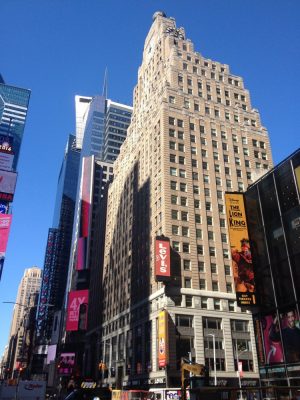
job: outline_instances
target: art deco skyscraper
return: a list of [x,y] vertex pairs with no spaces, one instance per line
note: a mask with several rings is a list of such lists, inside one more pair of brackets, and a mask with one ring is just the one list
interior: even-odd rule
[[[244,87],[242,78],[231,73],[228,65],[205,58],[194,49],[194,45],[186,36],[183,28],[177,28],[174,20],[159,12],[154,15],[154,20],[145,42],[142,64],[139,69],[137,85],[134,90],[134,105],[131,125],[119,156],[114,165],[114,180],[109,190],[103,278],[104,285],[102,357],[110,372],[107,382],[125,387],[166,385],[175,387],[180,385],[179,365],[181,357],[190,357],[214,370],[213,343],[215,338],[217,378],[229,382],[236,379],[237,360],[243,361],[244,383],[259,378],[251,313],[236,306],[225,213],[224,191],[242,191],[263,172],[267,171],[272,164],[268,133],[261,123],[258,111],[252,108],[249,93]],[[171,240],[171,280],[165,283],[159,282],[155,275],[155,237]],[[158,317],[164,319],[168,329],[161,335]],[[160,356],[164,351],[165,359]]]

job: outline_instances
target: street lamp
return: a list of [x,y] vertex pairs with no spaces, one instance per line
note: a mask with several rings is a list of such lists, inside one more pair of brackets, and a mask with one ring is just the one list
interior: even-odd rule
[[247,349],[244,349],[239,352],[238,349],[237,345],[237,341],[236,340],[235,347],[236,356],[237,364],[237,370],[239,382],[240,394],[240,400],[242,400],[243,395],[242,394],[241,378],[241,374],[239,368],[239,355],[240,355],[245,352],[247,352]]
[[213,340],[213,350],[214,366],[214,386],[217,386],[217,378],[216,361],[216,353],[215,338],[215,334],[208,334],[208,336],[212,336]]

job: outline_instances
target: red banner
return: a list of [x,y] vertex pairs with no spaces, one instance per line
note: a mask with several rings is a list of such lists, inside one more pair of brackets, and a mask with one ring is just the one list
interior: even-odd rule
[[[67,316],[66,327],[66,331],[77,331],[79,326],[80,318],[80,312],[81,306],[85,306],[87,312],[88,298],[88,290],[80,290],[78,291],[71,291],[69,294],[68,301]],[[86,318],[86,315],[82,317]]]
[[7,215],[8,214],[0,214],[0,253],[5,253],[7,245],[9,234],[11,224],[12,216],[11,214]]
[[155,248],[155,276],[157,281],[160,281],[169,280],[171,275],[170,266],[170,245],[169,241],[156,239]]

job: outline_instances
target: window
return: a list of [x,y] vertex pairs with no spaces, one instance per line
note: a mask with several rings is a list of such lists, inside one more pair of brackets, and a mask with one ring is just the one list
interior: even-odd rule
[[265,142],[260,141],[259,144],[260,144],[260,148],[265,149],[266,147],[266,146]]
[[215,165],[215,172],[220,173],[220,165],[216,164]]
[[209,247],[209,253],[210,257],[215,257],[216,255],[216,251],[214,247]]
[[199,178],[199,176],[197,172],[193,172],[192,175],[192,179],[194,180],[198,180]]
[[171,141],[169,143],[169,148],[173,150],[176,150],[176,143]]
[[242,144],[245,144],[243,145],[247,144],[247,138],[246,137],[242,137]]
[[225,227],[225,219],[222,219],[221,217],[220,222],[220,227]]
[[205,114],[209,115],[210,114],[210,110],[209,107],[205,107]]
[[219,190],[217,190],[217,198],[221,200],[222,198],[223,200],[223,192]]
[[178,252],[179,252],[180,248],[179,246],[179,242],[175,241],[173,241],[172,244],[173,249]]
[[180,205],[183,206],[187,206],[187,197],[180,197]]
[[238,178],[242,178],[242,171],[238,169],[235,171],[237,172],[237,176]]
[[191,123],[189,124],[190,130],[195,130],[195,126],[194,123]]
[[217,152],[213,152],[213,156],[214,160],[219,160],[219,154]]
[[216,129],[215,128],[211,128],[211,136],[212,136],[216,137],[217,135]]
[[181,212],[181,217],[182,221],[188,221],[188,212],[184,211]]
[[226,120],[230,120],[230,114],[227,112],[225,112],[225,118]]
[[229,161],[229,156],[227,155],[225,155],[223,156],[224,162],[228,163]]
[[225,167],[225,169],[224,170],[226,175],[230,175],[231,174],[230,169],[229,167]]
[[191,286],[191,278],[184,278],[184,287],[187,288],[191,288],[192,284]]
[[237,165],[241,165],[240,159],[237,157],[235,157],[235,164]]
[[204,254],[203,249],[203,245],[197,245],[197,254],[199,255],[203,255]]
[[196,159],[192,159],[192,167],[197,167],[198,165],[198,163]]
[[211,273],[217,273],[217,265],[215,263],[211,263]]
[[203,175],[203,179],[204,183],[209,183],[210,182],[209,177],[208,175]]
[[201,224],[201,215],[199,214],[195,214],[195,220],[197,224]]
[[172,234],[175,235],[179,235],[179,227],[178,226],[172,225]]
[[185,163],[185,157],[183,156],[179,156],[178,158],[179,164],[184,165]]
[[182,228],[182,236],[184,237],[188,237],[189,235],[189,228],[184,226]]
[[193,193],[195,194],[199,194],[200,193],[199,188],[199,186],[194,185],[193,188]]
[[213,140],[212,141],[212,147],[214,148],[218,148],[218,144],[217,141]]
[[192,143],[196,143],[196,139],[195,135],[190,135],[191,144]]
[[185,296],[186,302],[186,307],[191,307],[193,306],[192,302],[193,298],[192,296],[187,295]]
[[218,291],[219,290],[218,285],[218,281],[212,281],[212,290],[214,291]]
[[234,150],[235,153],[239,153],[239,149],[238,146],[233,146]]
[[177,220],[178,218],[178,211],[176,210],[171,210],[171,218]]
[[178,197],[175,195],[171,195],[171,204],[177,204]]
[[206,145],[206,139],[205,138],[201,138],[201,143],[202,145]]
[[228,179],[226,179],[226,184],[227,188],[232,188],[232,181]]
[[197,150],[196,147],[191,147],[191,154],[196,155],[197,154]]
[[178,143],[178,151],[180,151],[184,152],[184,144],[180,143]]
[[184,270],[190,270],[191,268],[191,261],[186,259],[185,259],[184,258],[183,263]]
[[177,169],[173,167],[171,167],[170,170],[170,175],[173,176],[177,176]]
[[227,135],[226,132],[222,131],[221,132],[221,138],[223,139],[227,139]]
[[186,183],[180,182],[180,191],[185,192],[187,191],[187,187]]
[[223,249],[223,258],[228,259],[229,259],[229,253],[228,249]]
[[208,231],[208,240],[214,240],[214,232],[210,231]]
[[175,164],[176,160],[176,156],[174,154],[170,154],[170,162],[174,162]]
[[169,117],[169,124],[171,125],[175,125],[175,118],[171,117]]
[[205,265],[203,261],[198,261],[198,271],[201,272],[205,272]]
[[240,320],[231,320],[231,327],[232,331],[244,332],[248,332],[248,321]]
[[187,70],[188,65],[185,63],[183,63],[183,70]]
[[199,104],[198,103],[194,103],[194,109],[195,111],[199,111]]
[[219,299],[214,299],[214,309],[217,310],[221,310],[221,304]]
[[222,149],[225,151],[229,150],[228,149],[228,146],[226,142],[225,144],[223,141],[222,145]]
[[[204,297],[201,297],[201,308],[203,309],[207,309],[208,305],[208,299]],[[201,287],[200,288],[201,290]],[[205,291],[205,288],[204,289]]]
[[213,224],[213,218],[211,216],[207,216],[207,225],[212,226]]
[[202,318],[203,324],[203,328],[208,329],[210,329],[221,330],[222,328],[221,324],[222,320],[218,318],[204,317]]
[[222,243],[227,243],[227,235],[225,233],[221,233],[221,239]]
[[247,172],[247,179],[251,180],[252,179],[251,176],[251,172]]
[[171,181],[170,184],[170,188],[173,190],[177,190],[177,182],[175,181]]
[[206,208],[206,211],[211,211],[212,210],[211,203],[210,202],[206,202],[205,204]]
[[193,316],[188,315],[184,315],[180,314],[179,315],[175,315],[175,322],[176,326],[189,327],[193,327]]
[[174,104],[175,102],[175,97],[173,96],[169,96],[169,103],[170,103]]
[[203,170],[208,170],[208,163],[206,162],[202,162],[202,166]]
[[[200,133],[205,134],[205,127],[201,125],[200,126]],[[205,143],[204,142],[204,144],[205,144]]]
[[183,243],[182,245],[182,249],[184,253],[188,253],[190,252],[190,248],[189,243]]
[[192,85],[192,79],[188,78],[187,81],[187,83],[189,86]]
[[182,169],[179,169],[179,177],[184,178],[186,178],[186,171]]
[[175,130],[173,129],[169,129],[169,136],[171,137],[175,137]]
[[219,213],[224,213],[224,205],[220,204],[218,204],[218,209]]
[[254,151],[254,156],[255,158],[259,158],[259,152],[258,151]]
[[203,149],[201,151],[202,157],[207,157],[207,150]]
[[177,122],[178,127],[182,127],[181,128],[184,126],[183,120],[178,119]]
[[230,276],[231,274],[231,267],[228,265],[224,265],[225,275]]
[[206,283],[205,279],[200,279],[199,282],[199,286],[200,290],[206,290]]
[[198,239],[202,239],[203,235],[202,237],[202,230],[200,229],[196,229],[196,238]]
[[232,284],[230,283],[226,283],[226,290],[228,293],[232,293]]
[[235,310],[235,302],[233,301],[228,301],[228,307],[229,311],[230,311],[234,312]]
[[239,192],[243,192],[244,190],[244,186],[242,182],[238,182],[238,190]]
[[194,208],[199,209],[200,207],[200,200],[196,199],[194,201]]

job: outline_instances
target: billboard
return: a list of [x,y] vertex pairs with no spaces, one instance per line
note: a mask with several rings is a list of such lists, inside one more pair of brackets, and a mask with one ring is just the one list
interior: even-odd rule
[[256,304],[255,292],[255,288],[253,267],[247,225],[244,202],[243,194],[239,193],[225,193],[227,219],[230,243],[231,248],[232,266],[234,281],[238,305],[243,306],[250,306]]
[[10,214],[0,214],[0,253],[5,253],[6,251],[7,244],[9,235],[10,228],[12,219],[12,215]]
[[261,321],[263,335],[265,351],[265,364],[274,364],[283,362],[283,352],[278,323],[276,314],[271,315],[262,316]]
[[[280,319],[281,335],[283,343],[285,357],[286,363],[294,363],[300,361],[300,326],[299,315],[296,309],[290,309],[284,313],[280,314]],[[278,323],[277,328],[274,333],[274,337],[278,338],[279,334]]]
[[156,281],[163,281],[170,280],[171,275],[170,260],[170,244],[168,240],[161,240],[160,238],[156,238],[155,243],[155,277]]
[[166,310],[162,310],[158,315],[158,361],[159,367],[166,367],[168,363],[168,313]]
[[75,353],[61,353],[59,357],[58,372],[61,375],[70,375],[72,374],[75,363]]
[[14,192],[15,190],[17,175],[17,173],[6,171],[2,171],[1,169],[0,174],[0,191],[1,197],[0,195],[0,200],[12,201]]
[[14,155],[12,154],[1,152],[1,149],[0,151],[0,170],[11,171],[12,169],[13,162],[14,158]]
[[47,365],[51,363],[50,362],[54,361],[56,356],[56,350],[57,346],[56,344],[54,345],[50,345],[48,346],[47,359],[46,363]]
[[[76,331],[80,328],[82,329],[86,329],[87,305],[88,307],[88,290],[80,290],[74,291],[69,292],[68,300],[67,315],[66,327],[66,331]],[[83,314],[81,306],[85,306],[85,315],[81,315]],[[82,319],[85,319],[85,323],[82,323]]]

